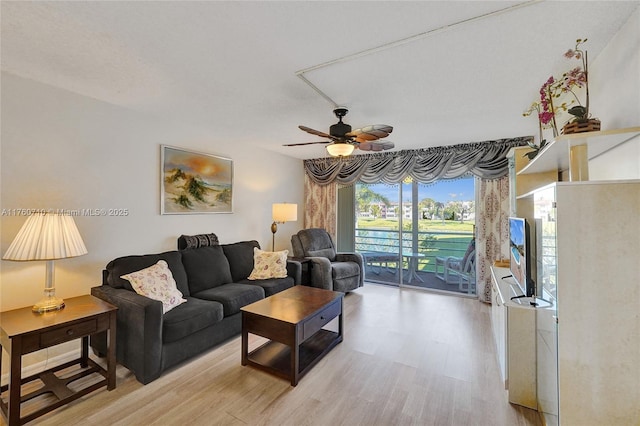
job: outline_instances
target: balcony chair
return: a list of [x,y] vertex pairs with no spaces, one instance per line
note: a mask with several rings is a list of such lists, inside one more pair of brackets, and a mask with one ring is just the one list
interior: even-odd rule
[[[460,291],[464,291],[465,283],[467,292],[472,294],[472,290],[475,286],[475,239],[472,239],[463,257],[436,257],[435,272],[436,276],[448,284],[458,284]],[[442,275],[438,271],[441,265],[443,269]]]
[[343,292],[350,292],[364,285],[364,266],[362,256],[358,253],[338,253],[331,237],[326,230],[319,228],[303,229],[292,236],[291,241],[294,257],[307,259],[310,261],[309,282],[303,284],[318,288]]

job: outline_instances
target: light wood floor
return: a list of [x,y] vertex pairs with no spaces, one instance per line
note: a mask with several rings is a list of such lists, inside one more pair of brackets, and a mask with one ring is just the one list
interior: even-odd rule
[[[117,388],[110,392],[103,389],[30,423],[44,425],[393,425],[540,425],[537,413],[508,403],[506,392],[501,387],[490,325],[490,307],[475,300],[414,290],[369,284],[345,297],[345,338],[294,387],[284,380],[240,364],[240,336],[166,373],[159,379],[146,386],[140,384],[125,368],[118,366]],[[254,338],[250,347],[257,345],[260,339]]]

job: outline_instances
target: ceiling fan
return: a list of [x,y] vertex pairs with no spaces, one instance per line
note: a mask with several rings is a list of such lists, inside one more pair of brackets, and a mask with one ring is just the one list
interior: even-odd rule
[[353,130],[350,125],[343,123],[342,119],[348,112],[347,107],[336,107],[333,111],[339,122],[331,126],[328,134],[305,126],[300,125],[299,128],[304,131],[311,134],[329,139],[326,141],[286,144],[283,146],[298,146],[314,144],[328,144],[326,148],[329,154],[333,156],[348,156],[357,148],[364,151],[380,151],[390,149],[394,147],[394,143],[389,141],[379,140],[388,136],[393,130],[392,126],[380,124],[371,125]]

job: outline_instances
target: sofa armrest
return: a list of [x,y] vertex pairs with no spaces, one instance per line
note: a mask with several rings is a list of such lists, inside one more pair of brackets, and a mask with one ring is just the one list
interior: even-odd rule
[[363,258],[361,254],[359,253],[348,253],[344,252],[346,253],[336,253],[336,261],[344,262],[349,261],[355,262],[359,264],[358,265],[362,266],[363,264]]
[[[161,302],[140,295],[130,290],[103,285],[91,288],[91,294],[118,307],[117,318],[116,347],[117,361],[129,369],[133,371],[139,381],[145,384],[160,376],[162,369],[162,342],[163,310]],[[91,344],[95,351],[103,354],[106,350],[106,333],[91,339]]]
[[333,283],[331,263],[328,258],[320,257],[307,257],[310,261],[310,286],[329,290],[333,290]]
[[336,253],[336,261],[344,262],[349,261],[354,262],[358,264],[360,269],[360,281],[359,285],[360,287],[364,285],[364,263],[363,256],[359,253],[351,252],[353,253],[348,253]]
[[294,260],[287,260],[287,264],[286,266],[287,272],[287,276],[294,278],[294,285],[300,285],[302,281],[302,263]]

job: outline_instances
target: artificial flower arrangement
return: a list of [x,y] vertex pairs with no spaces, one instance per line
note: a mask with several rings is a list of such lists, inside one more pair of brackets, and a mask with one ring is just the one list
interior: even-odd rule
[[[589,99],[588,76],[588,66],[587,51],[580,50],[580,45],[587,41],[586,37],[584,40],[580,39],[576,40],[576,44],[575,49],[570,49],[563,55],[569,59],[574,58],[582,61],[582,68],[577,67],[564,74],[562,79],[559,83],[557,89],[562,93],[570,93],[573,97],[572,103],[577,101],[578,105],[569,108],[567,112],[575,117],[572,121],[589,119]],[[585,105],[583,106],[573,89],[577,88],[582,88],[585,87]]]
[[[575,49],[570,49],[563,55],[568,59],[575,59],[580,60],[581,64],[565,73],[558,80],[551,75],[540,89],[540,100],[532,103],[528,110],[524,112],[522,116],[529,116],[536,112],[539,122],[540,146],[529,144],[535,151],[528,156],[532,159],[546,143],[542,134],[544,129],[552,129],[554,138],[559,134],[555,115],[561,111],[565,111],[573,116],[563,128],[563,133],[573,133],[601,129],[599,120],[590,118],[589,107],[588,66],[587,51],[580,48],[588,40],[586,39],[576,39]],[[585,104],[581,103],[576,91],[584,88]],[[592,121],[588,126],[583,125]]]

